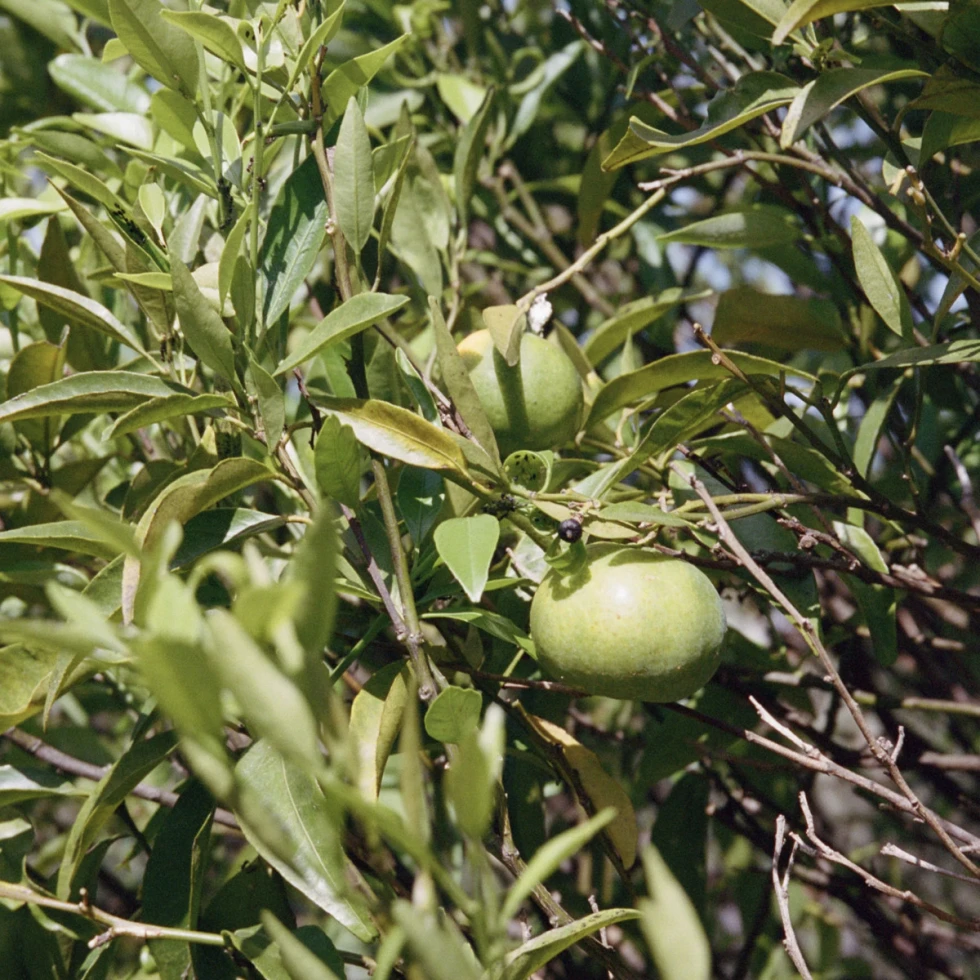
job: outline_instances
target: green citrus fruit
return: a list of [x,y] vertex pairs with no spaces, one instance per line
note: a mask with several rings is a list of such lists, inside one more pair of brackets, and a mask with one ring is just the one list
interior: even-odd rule
[[578,430],[583,403],[582,383],[574,365],[561,348],[531,333],[525,333],[521,341],[521,354],[518,366],[511,368],[495,348],[489,330],[480,330],[466,337],[459,345],[459,350],[495,435],[502,458],[519,449],[537,450],[556,449],[570,441]]
[[542,667],[562,682],[596,695],[653,702],[669,702],[685,698],[701,688],[716,672],[727,625],[720,598],[710,580],[699,569],[681,560],[609,543],[589,544],[586,562],[567,574],[552,568],[539,586],[530,609],[530,629]]

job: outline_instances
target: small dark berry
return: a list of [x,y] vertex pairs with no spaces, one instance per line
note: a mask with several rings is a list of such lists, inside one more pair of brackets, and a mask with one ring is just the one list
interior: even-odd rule
[[559,524],[558,530],[558,534],[561,539],[567,542],[572,543],[579,541],[582,536],[582,524],[577,520],[571,518],[563,521]]

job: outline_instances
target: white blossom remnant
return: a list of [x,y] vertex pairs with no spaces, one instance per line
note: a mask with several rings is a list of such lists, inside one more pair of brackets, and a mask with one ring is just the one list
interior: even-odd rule
[[545,295],[539,295],[533,302],[528,312],[528,321],[531,331],[539,335],[543,334],[544,327],[552,317],[553,311],[553,307]]

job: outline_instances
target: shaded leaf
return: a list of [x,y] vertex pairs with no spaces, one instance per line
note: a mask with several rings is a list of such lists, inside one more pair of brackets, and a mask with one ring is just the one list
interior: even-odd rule
[[852,247],[855,267],[860,284],[872,306],[892,332],[910,341],[912,336],[913,324],[910,305],[902,284],[860,219],[855,214],[851,220]]
[[804,87],[792,102],[784,118],[779,143],[784,150],[800,139],[811,125],[823,118],[837,106],[869,86],[916,77],[928,77],[928,73],[915,69],[902,69],[896,70],[880,69],[838,68],[824,71],[815,80]]
[[231,333],[205,297],[189,269],[179,259],[173,258],[171,263],[174,297],[181,331],[194,354],[206,365],[228,381],[236,380],[233,345]]
[[557,749],[572,772],[593,809],[599,813],[611,807],[617,812],[604,831],[627,869],[635,862],[638,837],[636,818],[632,804],[622,785],[604,770],[597,756],[564,729],[543,718],[525,714],[526,719],[544,739]]
[[138,741],[129,746],[111,767],[82,806],[70,828],[58,876],[57,893],[63,900],[78,898],[73,892],[73,884],[76,874],[88,848],[95,843],[100,833],[119,805],[132,790],[176,748],[177,738],[173,731],[164,731],[144,741]]
[[430,295],[429,307],[440,371],[447,389],[456,409],[479,444],[499,467],[500,458],[495,436],[462,357],[446,325],[438,300]]
[[477,173],[480,159],[484,151],[486,136],[492,117],[495,90],[492,86],[485,93],[479,106],[466,122],[459,136],[454,155],[453,171],[456,206],[459,216],[460,223],[464,228],[468,223],[469,203],[475,189]]
[[631,119],[628,132],[602,164],[604,170],[613,170],[631,163],[678,149],[693,146],[716,138],[767,112],[791,102],[798,95],[799,88],[786,76],[773,72],[762,71],[747,73],[740,78],[733,88],[717,95],[709,105],[707,122],[696,130],[675,136],[670,135],[645,124],[637,118]]
[[802,236],[802,230],[792,214],[783,208],[771,205],[758,204],[743,208],[729,210],[699,221],[685,223],[681,228],[659,236],[658,240],[663,244],[674,242],[717,248],[754,248],[790,244]]
[[811,297],[803,298],[792,295],[769,295],[748,287],[738,287],[724,292],[720,295],[711,332],[712,338],[721,346],[747,342],[759,343],[794,352],[800,349],[835,351],[843,349],[847,342],[843,334],[841,320],[836,306],[832,301]]
[[370,238],[375,206],[375,191],[370,139],[356,98],[352,95],[348,102],[338,137],[334,155],[334,199],[336,212],[335,219],[355,253],[359,253]]
[[772,38],[772,43],[776,45],[781,44],[791,32],[816,20],[831,16],[840,12],[848,12],[880,6],[889,6],[884,0],[794,0],[778,24]]
[[398,510],[416,546],[420,546],[425,537],[437,519],[445,501],[445,489],[442,476],[433,471],[410,466],[402,468],[396,495]]
[[703,299],[711,295],[709,290],[687,292],[677,287],[672,287],[655,296],[644,297],[626,304],[618,309],[614,316],[604,322],[590,335],[583,348],[583,352],[590,365],[596,366],[623,344],[630,335],[635,335],[655,322],[675,306]]
[[[590,425],[602,420],[618,410],[667,388],[693,381],[728,378],[732,376],[722,365],[713,363],[711,351],[689,351],[664,357],[638,370],[615,378],[600,390],[590,412],[588,423]],[[727,355],[735,365],[748,375],[764,375],[772,377],[787,375],[813,382],[815,378],[804,371],[761,357],[730,351]]]
[[314,462],[317,481],[321,493],[353,509],[360,504],[360,484],[362,465],[357,439],[350,426],[342,424],[338,417],[331,415],[326,418],[317,437],[314,453]]
[[329,345],[341,342],[362,331],[407,305],[408,297],[369,292],[356,294],[329,313],[277,367],[273,375],[278,376],[304,363]]
[[311,154],[285,181],[272,208],[259,256],[259,271],[265,282],[263,312],[265,324],[272,324],[288,309],[291,299],[312,269],[325,234],[325,224],[329,213],[315,159]]

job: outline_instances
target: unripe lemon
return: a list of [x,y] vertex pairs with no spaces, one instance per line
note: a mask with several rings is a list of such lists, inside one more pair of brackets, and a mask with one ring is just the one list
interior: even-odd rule
[[557,680],[596,695],[653,702],[669,702],[685,698],[701,688],[716,672],[727,624],[720,598],[710,580],[700,570],[684,561],[605,542],[587,546],[587,562],[567,574],[551,569],[538,588],[530,609],[530,628],[541,666]]
[[583,404],[582,381],[572,362],[559,347],[532,333],[524,333],[521,342],[521,354],[518,366],[511,368],[495,348],[489,330],[480,330],[466,337],[458,347],[497,440],[502,458],[519,449],[537,450],[557,449],[572,439],[578,429]]

